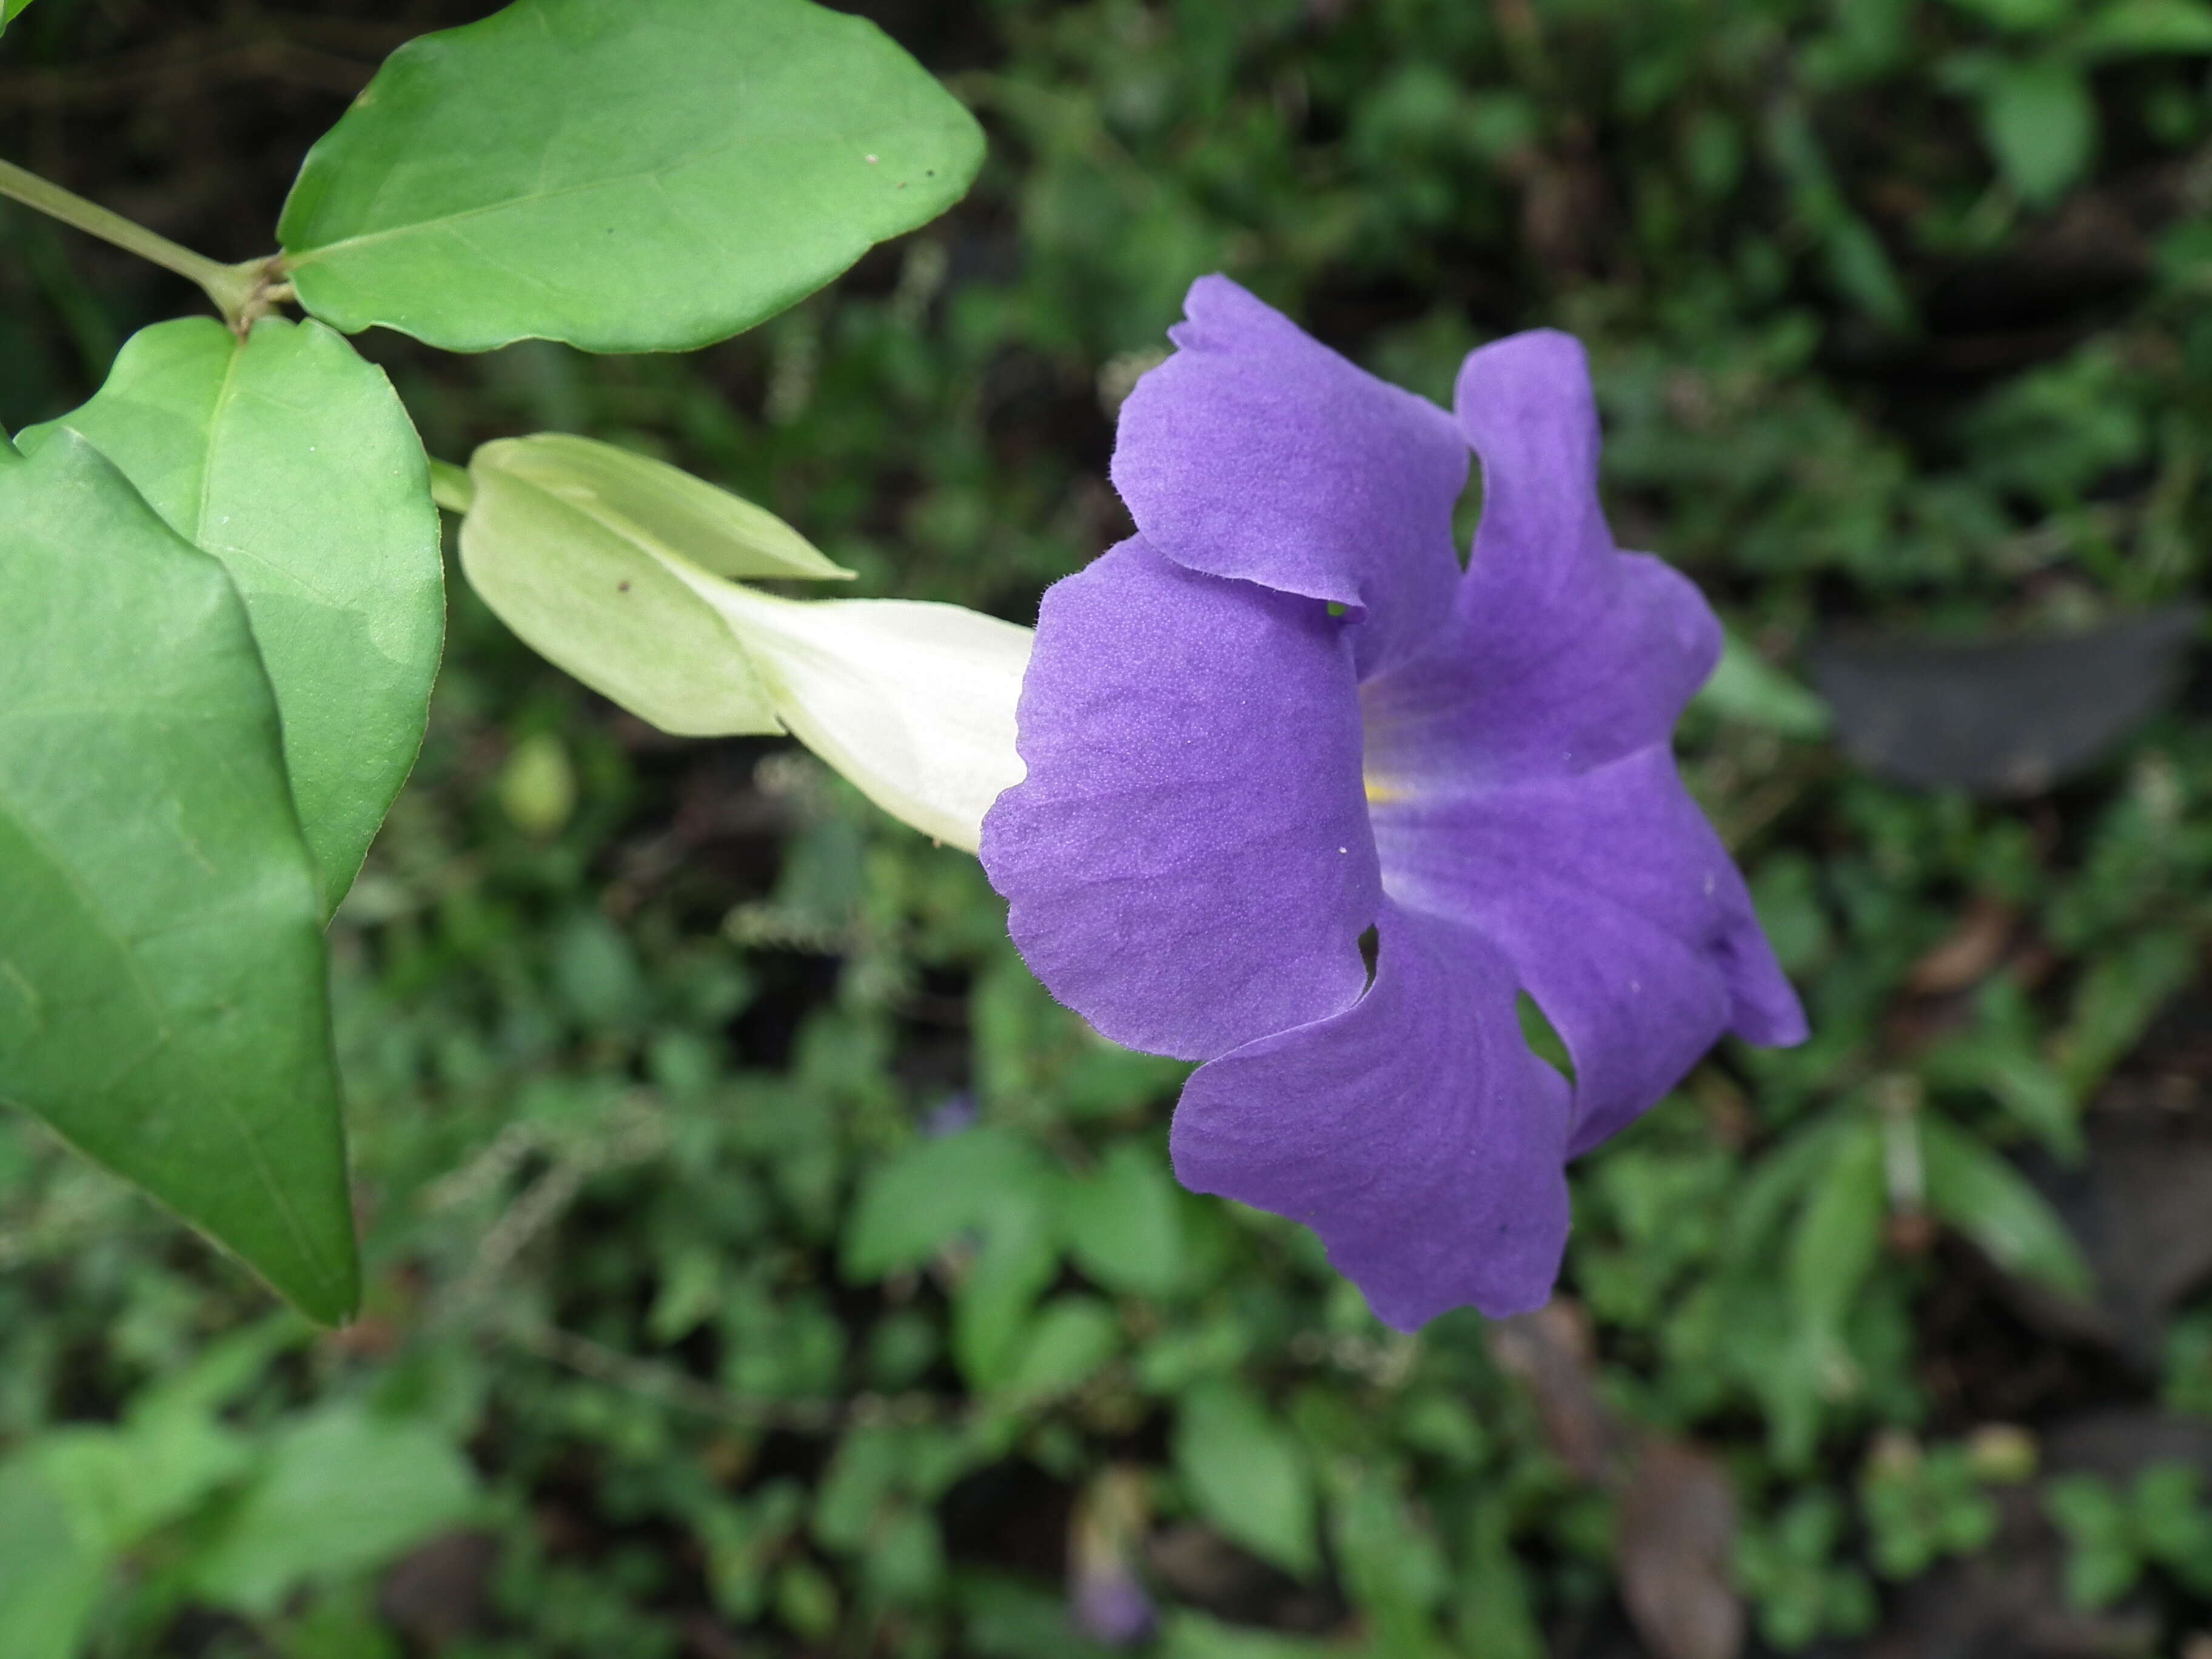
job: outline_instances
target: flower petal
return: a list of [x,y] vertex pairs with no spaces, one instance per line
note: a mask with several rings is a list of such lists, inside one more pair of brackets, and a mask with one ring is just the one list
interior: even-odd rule
[[1768,1045],[1803,1040],[1802,1010],[1764,938],[1743,884],[1722,843],[1682,785],[1668,750],[1657,744],[1579,776],[1536,777],[1510,787],[1398,797],[1376,806],[1373,823],[1394,902],[1474,927],[1497,946],[1565,1042],[1576,1067],[1576,1123],[1571,1149],[1578,1154],[1623,1127],[1669,1091],[1725,1030]]
[[1361,1001],[1335,1017],[1254,1042],[1201,1067],[1190,1079],[1174,1117],[1170,1146],[1177,1177],[1188,1187],[1249,1203],[1312,1225],[1385,1323],[1407,1330],[1449,1309],[1471,1304],[1494,1317],[1531,1310],[1549,1297],[1570,1224],[1564,1161],[1571,1111],[1565,1080],[1529,1051],[1518,1030],[1512,969],[1478,933],[1387,902],[1381,915],[1376,981]]
[[1188,320],[1170,331],[1178,352],[1142,378],[1121,410],[1111,477],[1146,539],[1159,552],[1189,568],[1349,606],[1365,618],[1356,647],[1362,673],[1401,653],[1447,613],[1458,569],[1450,520],[1468,473],[1467,444],[1449,416],[1433,404],[1368,374],[1224,277],[1206,276],[1194,283],[1186,303]]
[[973,851],[989,804],[1023,772],[1015,744],[1015,709],[1032,641],[1030,629],[951,605],[896,600],[798,601],[763,594],[702,571],[684,560],[664,556],[662,562],[720,612],[784,724],[806,745],[888,812],[936,839]]
[[1361,687],[1370,732],[1365,769],[1371,785],[1383,795],[1417,792],[1431,784],[1576,775],[1668,740],[1685,704],[1717,662],[1722,638],[1718,623],[1692,582],[1654,557],[1610,551],[1579,562],[1575,581],[1561,593],[1543,593],[1545,550],[1511,548],[1484,533],[1450,620],[1414,659],[1392,666]]
[[1364,690],[1371,731],[1369,776],[1392,791],[1443,775],[1506,777],[1586,770],[1667,738],[1688,698],[1711,674],[1722,645],[1720,625],[1692,583],[1657,560],[1614,550],[1597,495],[1598,420],[1582,347],[1571,336],[1544,331],[1514,336],[1469,356],[1456,392],[1459,419],[1483,465],[1484,501],[1480,526],[1449,626],[1431,641],[1419,660],[1399,664]]
[[1011,901],[1010,929],[1026,961],[1054,993],[1114,1040],[1152,1051],[1198,1060],[1349,1006],[1366,977],[1357,943],[1381,899],[1362,791],[1360,713],[1345,628],[1317,602],[1193,572],[1170,561],[1138,538],[1048,592],[1018,718],[1026,780],[1000,798],[984,824],[982,861],[996,889]]
[[1518,333],[1471,353],[1463,364],[1455,389],[1455,413],[1483,465],[1483,535],[1549,553],[1555,582],[1567,576],[1560,566],[1577,556],[1611,550],[1597,491],[1600,429],[1584,349],[1574,337],[1551,329]]

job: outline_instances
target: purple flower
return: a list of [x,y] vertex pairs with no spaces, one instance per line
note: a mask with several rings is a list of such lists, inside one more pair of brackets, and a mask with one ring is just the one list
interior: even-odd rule
[[979,1109],[974,1096],[964,1090],[950,1094],[939,1102],[923,1118],[921,1132],[925,1139],[944,1139],[960,1133],[973,1127],[979,1116]]
[[[1564,1164],[1647,1109],[1727,1030],[1762,1044],[1802,1041],[1806,1025],[1726,851],[1679,781],[1668,739],[1681,708],[1717,660],[1719,627],[1693,585],[1656,558],[1615,550],[1597,497],[1598,426],[1583,350],[1565,334],[1530,331],[1474,352],[1460,372],[1454,415],[1366,374],[1223,277],[1194,284],[1170,360],[1142,379],[1123,409],[1112,476],[1140,532],[1047,593],[1018,715],[1025,781],[1000,797],[985,822],[981,854],[1023,955],[1050,989],[1114,1040],[1200,1061],[1176,1110],[1170,1146],[1181,1181],[1310,1224],[1384,1322],[1404,1329],[1468,1303],[1495,1316],[1540,1305],[1556,1277],[1570,1218]],[[1450,533],[1472,448],[1483,463],[1484,516],[1464,574]],[[1574,1062],[1571,1085],[1524,1042],[1516,1000],[1525,991],[1562,1036]]]
[[1157,1628],[1157,1609],[1143,1586],[1126,1565],[1115,1560],[1079,1571],[1070,1597],[1071,1617],[1077,1628],[1097,1642],[1109,1646],[1131,1646],[1145,1640]]

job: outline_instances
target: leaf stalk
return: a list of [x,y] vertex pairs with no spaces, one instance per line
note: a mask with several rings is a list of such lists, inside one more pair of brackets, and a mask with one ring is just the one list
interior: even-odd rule
[[0,160],[0,196],[7,197],[191,280],[204,289],[233,331],[242,334],[284,294],[280,258],[276,255],[229,265],[210,259],[13,164]]

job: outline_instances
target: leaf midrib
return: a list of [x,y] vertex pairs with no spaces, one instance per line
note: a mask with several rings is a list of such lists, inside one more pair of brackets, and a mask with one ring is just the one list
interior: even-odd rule
[[745,146],[781,141],[748,133],[656,167],[550,190],[517,195],[444,215],[345,237],[289,256],[288,263],[294,270],[320,262],[331,253],[352,251],[401,237],[431,232],[467,221],[576,196],[648,182],[661,185],[671,177]]

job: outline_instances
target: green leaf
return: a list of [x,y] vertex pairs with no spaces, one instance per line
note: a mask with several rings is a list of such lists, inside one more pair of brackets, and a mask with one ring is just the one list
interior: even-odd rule
[[237,1254],[313,1318],[334,1323],[352,1313],[358,1289],[337,1089],[331,1050],[321,907],[281,763],[276,708],[238,594],[219,562],[177,538],[109,463],[76,434],[59,434],[27,464],[0,466],[0,589],[10,597],[10,648],[0,656],[0,1098],[34,1112],[82,1150],[160,1199]]
[[1753,1166],[1740,1188],[1726,1220],[1728,1255],[1740,1265],[1763,1265],[1768,1259],[1771,1236],[1793,1205],[1820,1182],[1840,1144],[1858,1127],[1847,1118],[1830,1115],[1799,1129],[1779,1146],[1767,1152]]
[[477,1501],[474,1473],[444,1439],[422,1422],[386,1419],[348,1401],[326,1407],[292,1427],[274,1448],[268,1468],[207,1544],[191,1574],[194,1590],[205,1599],[258,1615],[275,1612],[293,1588],[309,1580],[331,1580],[372,1568],[471,1517]]
[[962,1270],[954,1295],[952,1353],[963,1373],[975,1388],[994,1388],[1005,1382],[1019,1355],[1018,1341],[1036,1302],[1058,1271],[1060,1236],[1054,1219],[1061,1179],[1034,1145],[996,1127],[985,1126],[939,1139],[924,1141],[864,1179],[842,1241],[842,1268],[848,1282],[860,1282],[922,1264],[944,1248],[974,1234],[981,1244]]
[[1364,1467],[1350,1486],[1334,1488],[1331,1507],[1332,1534],[1343,1577],[1355,1602],[1383,1626],[1406,1632],[1400,1647],[1414,1647],[1420,1625],[1418,1616],[1437,1607],[1452,1583],[1452,1572],[1432,1532],[1415,1522],[1390,1480],[1373,1467]]
[[3,32],[7,24],[10,22],[31,3],[31,0],[0,0],[0,32]]
[[1820,246],[1831,279],[1845,297],[1886,328],[1902,331],[1914,325],[1913,307],[1881,240],[1855,211],[1838,185],[1814,126],[1802,105],[1792,98],[1775,102],[1765,122],[1766,141],[1772,160],[1789,182],[1792,210]]
[[1825,736],[1832,720],[1826,702],[1796,678],[1769,664],[1731,631],[1724,635],[1723,653],[1711,677],[1697,695],[1696,702],[1723,718],[1797,738],[1814,739]]
[[1310,1577],[1319,1566],[1315,1535],[1316,1501],[1312,1474],[1301,1449],[1255,1398],[1234,1383],[1221,1379],[1201,1383],[1183,1397],[1177,1413],[1172,1446],[1176,1468],[1194,1506],[1224,1535],[1297,1577]]
[[[1170,1612],[1158,1651],[1159,1659],[1345,1659],[1348,1650],[1338,1644],[1222,1622],[1191,1610],[1177,1608]],[[1352,1649],[1351,1654],[1365,1653],[1366,1649]]]
[[14,1659],[73,1659],[105,1589],[109,1562],[94,1540],[82,1535],[63,1498],[48,1482],[34,1446],[0,1465],[0,1650]]
[[1977,1028],[1938,1045],[1923,1057],[1920,1068],[1924,1079],[1940,1088],[1983,1090],[1998,1101],[2015,1121],[2038,1136],[2056,1156],[2069,1162],[2078,1161],[2083,1152],[2079,1098],[2063,1070],[2039,1053],[2037,1020],[2018,982],[2009,975],[1999,975],[1985,984],[1978,996],[1980,1018]]
[[251,1454],[238,1434],[203,1414],[173,1413],[122,1432],[92,1427],[63,1429],[46,1437],[41,1446],[41,1462],[49,1482],[68,1502],[81,1534],[97,1537],[108,1553],[119,1555],[186,1513],[251,1462]]
[[2141,1577],[2145,1564],[2131,1534],[2126,1508],[2119,1494],[2099,1477],[2079,1474],[2054,1477],[2043,1494],[2046,1515],[2069,1541],[2064,1580],[2069,1601],[2080,1608],[2094,1608],[2108,1605],[2126,1594]]
[[2008,64],[1992,72],[1982,91],[1981,117],[1984,137],[2008,184],[2032,207],[2051,204],[2084,173],[2094,153],[2098,137],[2098,113],[2086,76],[2075,64],[2053,58]]
[[[76,1540],[101,1562],[118,1559],[191,1512],[253,1465],[253,1450],[244,1435],[216,1417],[217,1407],[258,1374],[275,1353],[306,1340],[313,1328],[287,1311],[227,1335],[210,1346],[191,1364],[137,1394],[122,1427],[73,1425],[46,1432],[29,1449],[47,1488],[59,1498]],[[0,1563],[13,1559],[0,1547]]]
[[1073,1389],[1099,1370],[1121,1346],[1121,1328],[1111,1308],[1095,1296],[1069,1295],[1054,1298],[1042,1307],[1021,1337],[1000,1388],[1004,1395],[1020,1401],[1036,1401]]
[[2118,0],[2094,15],[2076,36],[2075,45],[2087,56],[2099,58],[2172,54],[2195,54],[2212,52],[2212,6],[2203,0]]
[[1544,1659],[1549,1650],[1530,1604],[1528,1577],[1510,1545],[1512,1499],[1495,1492],[1477,1501],[1467,1528],[1466,1564],[1455,1580],[1459,1630],[1468,1650],[1490,1659]]
[[302,827],[321,875],[326,915],[346,892],[418,751],[441,647],[444,612],[441,532],[420,441],[385,374],[323,325],[264,319],[243,345],[214,319],[187,319],[152,326],[128,341],[99,394],[76,412],[22,434],[30,452],[64,426],[81,433],[119,467],[177,532],[222,561],[245,600],[283,720],[284,754]]
[[842,1240],[842,1270],[848,1282],[860,1283],[920,1266],[968,1229],[980,1227],[1006,1194],[1024,1194],[1049,1181],[1052,1172],[1034,1145],[1002,1129],[988,1125],[937,1139],[921,1141],[899,1157],[871,1170],[863,1180]]
[[2127,1494],[2132,1531],[2143,1553],[2195,1589],[2212,1589],[2212,1510],[2204,1504],[2203,1474],[2192,1465],[2178,1462],[2154,1463],[2138,1473]]
[[2014,1120],[2039,1137],[2055,1155],[2069,1163],[2078,1161],[2083,1152],[2079,1103],[2057,1068],[2034,1054],[2016,1050],[1990,1054],[1986,1086]]
[[1161,1297],[1173,1293],[1182,1274],[1182,1213],[1176,1190],[1167,1173],[1145,1148],[1126,1140],[1111,1146],[1097,1173],[1069,1185],[1062,1213],[1072,1252],[1085,1273],[1104,1288],[1135,1295]]
[[2092,1095],[2119,1062],[2130,1054],[2171,998],[2195,976],[2198,953],[2192,929],[2183,926],[2137,931],[2121,939],[2111,953],[2094,957],[2079,975],[2072,997],[2069,1020],[2058,1044],[2059,1066],[2069,1091],[2077,1100]]
[[882,1510],[887,1508],[899,1489],[904,1462],[905,1437],[903,1432],[878,1425],[858,1429],[841,1441],[817,1490],[811,1528],[817,1540],[833,1549],[856,1556],[866,1550]]
[[1934,1213],[1966,1236],[2002,1268],[2037,1280],[2063,1295],[2080,1298],[2090,1293],[2092,1277],[2075,1241],[2040,1194],[1999,1154],[1934,1113],[1923,1113],[1918,1120],[1927,1202]]
[[872,23],[797,0],[521,0],[481,22],[414,40],[394,54],[337,125],[311,150],[281,220],[280,236],[303,306],[346,331],[388,325],[450,350],[483,350],[535,336],[605,352],[690,349],[732,335],[780,312],[842,272],[873,244],[928,222],[960,198],[981,162],[983,139],[973,117]]
[[1999,28],[2021,32],[2032,32],[2051,28],[2067,21],[2076,8],[2077,0],[1951,0],[1955,7],[1979,16]]
[[1823,1168],[1791,1235],[1787,1261],[1788,1284],[1800,1327],[1824,1347],[1838,1343],[1859,1291],[1879,1257],[1887,1206],[1880,1126],[1869,1119],[1855,1124]]
[[1036,1302],[1058,1273],[1060,1238],[1046,1188],[1001,1193],[983,1220],[983,1245],[962,1277],[954,1297],[951,1352],[962,1373],[972,1388],[995,1390],[1006,1385],[1021,1355],[1019,1341]]

